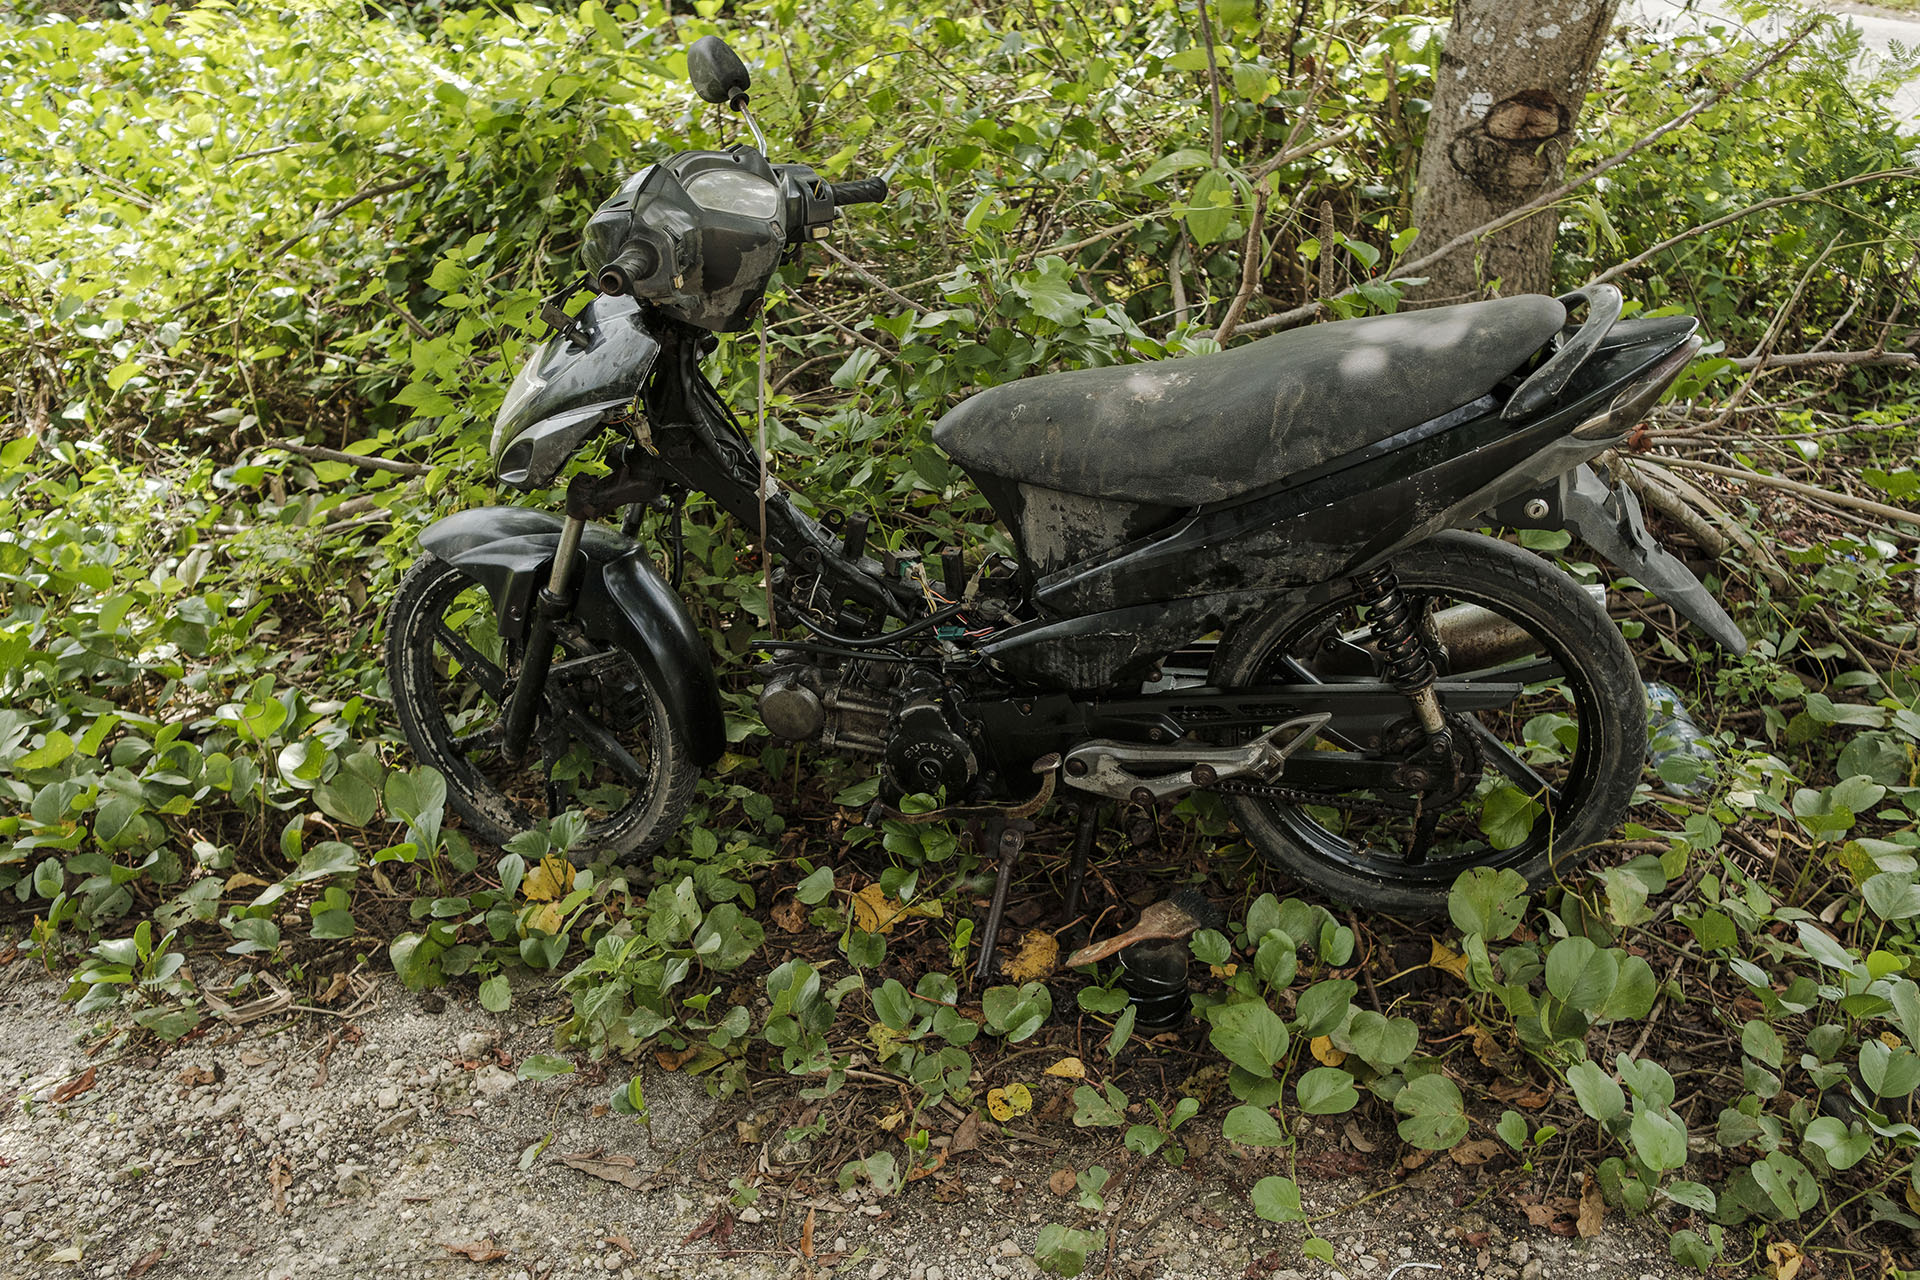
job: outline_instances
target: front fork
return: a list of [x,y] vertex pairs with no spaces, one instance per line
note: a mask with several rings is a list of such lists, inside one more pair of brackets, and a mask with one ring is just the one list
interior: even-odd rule
[[579,543],[585,527],[584,519],[570,513],[564,522],[547,584],[538,594],[528,629],[525,655],[519,677],[508,700],[503,729],[503,746],[508,758],[517,764],[525,757],[544,694],[552,659],[554,623],[570,609],[576,573]]

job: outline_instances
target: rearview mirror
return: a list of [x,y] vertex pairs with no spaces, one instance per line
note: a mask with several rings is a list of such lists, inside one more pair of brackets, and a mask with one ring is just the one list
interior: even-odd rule
[[689,79],[697,94],[705,101],[717,104],[731,104],[748,93],[750,82],[748,70],[736,53],[720,37],[709,35],[700,38],[689,47],[687,57]]

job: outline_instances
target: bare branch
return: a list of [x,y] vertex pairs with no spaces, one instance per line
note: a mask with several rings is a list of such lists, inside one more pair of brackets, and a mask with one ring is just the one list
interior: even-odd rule
[[1205,0],[1196,0],[1208,68],[1211,99],[1211,157],[1214,168],[1219,169],[1223,162],[1223,104],[1213,34]]
[[1242,273],[1239,288],[1214,336],[1216,341],[1223,345],[1230,339],[1247,304],[1260,282],[1260,270],[1266,253],[1263,234],[1268,195],[1263,188],[1256,192],[1254,206],[1242,252]]
[[1777,489],[1816,499],[1886,520],[1920,527],[1920,514],[1788,478],[1686,458],[1678,458],[1661,455],[1655,459],[1659,466],[1670,468],[1677,467],[1698,470],[1748,483]]
[[430,466],[379,457],[351,453],[322,446],[310,445],[290,440],[275,441],[271,446],[309,459],[347,464],[360,469],[382,471],[408,476],[425,476],[433,470]]
[[1920,358],[1908,352],[1861,350],[1859,351],[1790,353],[1733,358],[1732,362],[1738,369],[1747,370],[1827,365],[1832,366],[1883,366],[1912,367],[1920,364]]
[[900,303],[923,315],[928,314],[928,309],[885,283],[862,266],[845,255],[829,243],[821,242],[821,246],[831,257],[845,266],[866,282]]
[[1761,200],[1710,221],[1691,228],[1656,244],[1634,257],[1611,267],[1588,283],[1595,284],[1608,282],[1637,267],[1688,239],[1713,231],[1756,213],[1785,205],[1813,199],[1835,191],[1872,182],[1901,178],[1920,177],[1920,168],[1901,168],[1876,171],[1835,182],[1816,189]]

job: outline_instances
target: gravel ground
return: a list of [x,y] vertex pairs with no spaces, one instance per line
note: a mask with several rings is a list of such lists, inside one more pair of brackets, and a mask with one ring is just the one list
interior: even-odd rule
[[[511,1064],[545,1050],[565,1006],[529,984],[507,1016],[488,1015],[464,992],[422,1000],[383,980],[351,1019],[293,1012],[239,1027],[219,1026],[160,1055],[87,1056],[88,1030],[58,999],[60,984],[23,959],[0,971],[0,1274],[9,1277],[487,1277],[491,1280],[600,1276],[650,1279],[800,1276],[965,1280],[1039,1275],[1030,1255],[1043,1222],[1079,1220],[1046,1183],[1056,1168],[1100,1161],[1115,1171],[1103,1227],[1122,1221],[1112,1275],[1200,1280],[1301,1280],[1337,1274],[1300,1254],[1301,1227],[1262,1223],[1247,1210],[1243,1188],[1274,1165],[1240,1159],[1221,1142],[1177,1171],[1156,1162],[1126,1183],[1115,1142],[1093,1142],[1061,1119],[1040,1126],[1059,1143],[988,1139],[942,1173],[887,1199],[823,1189],[782,1199],[784,1182],[770,1180],[753,1208],[728,1216],[729,1181],[780,1151],[780,1138],[742,1145],[740,1122],[784,1133],[793,1092],[776,1088],[717,1103],[687,1076],[649,1070],[650,1130],[605,1109],[606,1082],[583,1073],[538,1083],[517,1080]],[[1582,1243],[1530,1228],[1470,1173],[1437,1159],[1387,1194],[1321,1225],[1348,1277],[1387,1277],[1404,1262],[1438,1263],[1403,1279],[1602,1280],[1676,1277],[1658,1225],[1609,1217],[1600,1236]],[[1308,1209],[1335,1209],[1376,1189],[1363,1177],[1302,1178]],[[613,1182],[563,1160],[590,1151]],[[811,1258],[800,1251],[807,1219],[813,1218]],[[1337,1154],[1338,1137],[1321,1129],[1320,1146]],[[1219,1132],[1205,1116],[1191,1128]]]

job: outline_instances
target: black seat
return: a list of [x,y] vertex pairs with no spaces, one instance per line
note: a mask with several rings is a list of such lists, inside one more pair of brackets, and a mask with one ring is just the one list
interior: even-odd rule
[[1075,371],[1020,380],[979,392],[946,414],[933,428],[933,441],[969,471],[1098,498],[1176,506],[1205,505],[1251,492],[1427,421],[1484,395],[1546,343],[1565,323],[1565,308],[1546,296],[1523,296],[1317,325],[1206,356]]

